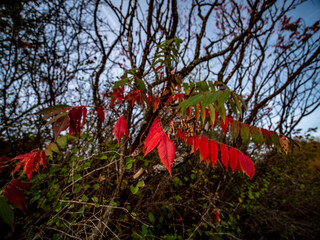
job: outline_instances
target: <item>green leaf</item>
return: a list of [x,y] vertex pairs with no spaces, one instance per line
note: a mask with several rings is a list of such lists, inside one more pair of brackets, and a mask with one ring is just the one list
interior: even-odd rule
[[218,104],[218,108],[224,104],[228,99],[231,93],[230,90],[225,90],[222,94],[218,101],[219,102]]
[[240,127],[241,131],[240,129],[240,134],[242,139],[244,143],[244,144],[248,144],[250,139],[250,131],[248,125],[244,124],[241,124]]
[[132,185],[130,185],[130,190],[132,194],[136,194],[138,192],[139,188],[137,186],[135,187]]
[[145,184],[144,183],[143,181],[139,181],[137,185],[135,186],[140,187],[141,187]]
[[146,92],[146,88],[145,84],[142,79],[137,78],[136,81],[137,87],[138,89],[144,91],[142,92]]
[[47,148],[49,151],[53,151],[54,152],[59,153],[59,151],[58,147],[56,143],[53,142],[49,144]]
[[198,90],[199,89],[201,91],[209,91],[209,87],[207,83],[208,82],[202,81],[201,82],[197,82],[196,85]]
[[200,94],[196,94],[198,95],[193,96],[186,100],[181,103],[178,107],[179,110],[181,107],[181,111],[184,112],[185,112],[185,110],[189,107],[197,104],[200,103],[204,96],[205,95]]
[[263,136],[261,131],[258,127],[252,126],[250,129],[251,136],[254,143],[257,144],[262,144],[263,142]]
[[240,117],[242,117],[242,108],[240,104],[240,100],[239,99],[235,93],[236,92],[231,92],[231,95],[234,100],[235,103],[238,110],[240,114]]
[[63,148],[65,148],[67,144],[68,137],[66,136],[61,136],[63,137],[59,137],[57,140],[58,145]]
[[92,199],[94,203],[98,203],[98,198],[95,196],[90,199]]
[[82,200],[86,202],[87,202],[89,198],[84,194],[83,193]]
[[155,219],[153,213],[152,212],[148,212],[148,217],[150,222],[153,223],[154,223]]
[[217,91],[213,93],[209,92],[206,92],[204,95],[203,103],[203,107],[207,107],[209,104],[213,103],[221,97],[223,93],[222,91]]
[[121,80],[117,81],[116,81],[113,87],[113,89],[115,89],[119,88],[119,87],[124,85],[129,82],[129,78],[126,77]]
[[132,168],[133,164],[130,162],[131,163],[127,163],[124,167],[126,170],[130,170]]
[[14,220],[14,213],[10,206],[9,205],[6,199],[1,194],[0,199],[0,215],[4,222],[5,222],[13,228]]

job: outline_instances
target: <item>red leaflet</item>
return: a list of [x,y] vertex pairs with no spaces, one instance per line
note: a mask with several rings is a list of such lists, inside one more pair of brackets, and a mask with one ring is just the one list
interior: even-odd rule
[[235,148],[231,147],[230,150],[230,166],[232,170],[233,173],[236,168],[238,164],[238,160],[237,151]]
[[145,156],[156,147],[162,138],[164,134],[164,132],[162,131],[158,132],[156,132],[148,143],[146,151],[144,156]]
[[160,100],[159,98],[154,98],[153,104],[154,106],[153,113],[159,108]]
[[187,140],[187,144],[191,147],[193,144],[193,140],[194,142],[193,137],[189,137]]
[[121,117],[120,117],[114,127],[114,133],[118,141],[118,145],[120,144],[120,140],[124,134],[128,137],[129,133],[128,132],[128,128],[126,120],[124,116],[123,116]]
[[159,70],[163,68],[163,66],[161,65],[159,66],[153,71],[157,72]]
[[31,190],[31,188],[29,184],[27,183],[21,182],[20,180],[16,179],[12,179],[10,183],[8,184],[10,184],[17,187],[21,189],[27,190]]
[[200,146],[199,151],[200,149],[200,154],[201,154],[205,162],[206,162],[207,159],[209,154],[209,142],[207,138],[208,137],[202,136],[201,139]]
[[35,171],[39,172],[40,165],[44,166],[42,167],[44,168],[46,164],[46,155],[44,150],[40,151],[42,152],[31,152],[20,155],[12,159],[13,160],[19,160],[19,162],[16,167],[12,173],[13,175],[16,171],[17,173],[23,165],[23,173],[26,173],[27,176],[30,181],[31,181],[32,177],[32,172]]
[[217,160],[218,156],[218,146],[216,142],[212,140],[210,140],[210,150],[209,155],[212,165],[213,166],[214,166]]
[[149,144],[149,143],[153,137],[157,132],[161,132],[162,130],[162,128],[160,124],[160,117],[157,117],[152,124],[149,130],[149,133],[145,141],[143,149],[145,152],[147,148]]
[[142,90],[135,90],[126,95],[125,100],[132,100],[132,107],[136,101],[140,106],[142,105],[144,100],[145,94]]
[[254,164],[250,158],[246,155],[239,151],[238,152],[238,159],[240,163],[240,165],[244,173],[245,173],[249,176],[250,180],[251,180],[255,172],[255,169]]
[[181,134],[182,132],[180,131],[183,131],[179,128],[177,132],[176,137],[177,140],[180,139],[182,140],[182,135]]
[[229,155],[227,146],[225,144],[221,144],[220,146],[221,154],[221,160],[223,164],[226,169],[227,171],[228,169],[228,167]]
[[[68,113],[69,119],[70,117],[70,122],[69,135],[70,135],[74,132],[78,137],[80,134],[80,132],[84,125],[86,117],[87,110],[85,106],[80,106],[76,107],[73,107]],[[82,120],[82,125],[81,122],[81,118]]]
[[25,195],[21,192],[22,189],[29,190],[31,189],[29,185],[26,183],[24,183],[17,179],[12,179],[5,189],[2,192],[5,198],[14,205],[25,213],[24,209],[26,208]]
[[171,175],[171,167],[175,157],[175,147],[173,141],[165,134],[163,134],[159,144],[158,147],[158,152],[160,159],[165,166]]
[[225,135],[228,127],[228,117],[226,117],[224,122],[222,118],[221,119],[221,126],[222,130],[224,133]]
[[266,147],[271,147],[272,143],[272,139],[271,132],[265,129],[261,128],[261,130],[265,144],[268,146]]
[[55,141],[56,141],[60,133],[61,132],[65,130],[69,127],[70,123],[70,119],[68,115],[64,115],[64,116],[59,118],[53,125],[53,130],[55,137]]
[[118,100],[121,104],[124,98],[125,98],[124,95],[124,86],[122,86],[120,87],[115,89],[114,92],[111,93],[111,100],[110,107],[114,107],[113,106],[115,102],[117,98]]
[[220,218],[218,210],[215,211],[216,215],[216,219],[218,220],[219,223],[221,220],[221,218]]
[[103,108],[101,107],[97,107],[96,109],[98,113],[99,119],[100,119],[103,124],[105,119],[105,114]]
[[193,152],[195,153],[199,147],[200,143],[199,135],[198,137],[197,135],[194,139],[193,146]]

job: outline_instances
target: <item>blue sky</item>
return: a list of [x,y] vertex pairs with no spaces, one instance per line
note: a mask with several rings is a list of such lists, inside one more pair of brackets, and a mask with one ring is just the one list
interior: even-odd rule
[[[298,18],[300,17],[305,21],[306,25],[310,25],[314,23],[315,21],[320,20],[320,0],[309,0],[305,2],[296,10],[296,15],[292,15],[293,18]],[[305,118],[298,124],[297,128],[301,128],[304,132],[310,128],[318,127],[318,131],[314,135],[318,137],[320,137],[320,108],[317,109],[317,110],[310,115]],[[320,85],[320,78],[318,81]]]

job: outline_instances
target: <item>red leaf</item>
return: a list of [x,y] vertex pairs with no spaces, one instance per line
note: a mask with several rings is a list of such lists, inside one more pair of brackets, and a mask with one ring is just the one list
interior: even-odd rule
[[175,146],[172,140],[165,134],[163,134],[159,144],[158,147],[158,152],[160,159],[165,166],[171,175],[171,167],[175,157]]
[[27,190],[31,190],[31,188],[29,184],[24,182],[19,181],[21,180],[16,179],[12,179],[10,183],[10,184],[20,188],[21,189]]
[[99,119],[100,119],[103,124],[105,119],[105,114],[103,108],[101,107],[97,107],[96,109],[98,113]]
[[221,154],[221,160],[223,164],[226,169],[227,171],[228,169],[228,167],[229,155],[227,146],[225,144],[221,144],[220,146]]
[[245,173],[249,176],[250,180],[251,180],[254,175],[255,171],[254,163],[250,159],[248,156],[239,151],[238,154],[238,159],[240,163],[240,165],[244,173]]
[[224,133],[225,135],[228,127],[228,117],[226,117],[224,122],[222,118],[221,119],[221,126],[222,130]]
[[26,204],[25,201],[25,197],[23,193],[18,189],[10,184],[9,184],[3,192],[2,192],[5,198],[14,205],[25,213],[24,208]]
[[194,141],[193,137],[189,137],[187,140],[187,144],[191,147],[193,145],[193,141]]
[[116,99],[122,103],[123,99],[125,99],[124,94],[124,86],[122,86],[116,89],[115,90],[115,91],[111,93],[111,100],[110,107],[112,107]]
[[179,128],[176,135],[176,139],[181,139],[182,141],[182,138],[181,131],[183,131]]
[[161,65],[159,66],[153,71],[157,72],[159,70],[163,68],[163,66]]
[[202,156],[205,162],[206,162],[207,159],[209,154],[209,142],[207,138],[208,137],[203,136],[201,137],[200,148],[200,153]]
[[70,124],[70,119],[68,115],[65,116],[60,118],[53,124],[53,130],[55,138],[55,142],[56,141],[60,133],[68,128]]
[[144,96],[145,98],[145,93],[141,90],[135,90],[131,92],[126,95],[125,100],[132,100],[132,106],[134,105],[135,101],[141,106],[143,104]]
[[231,147],[230,150],[230,166],[232,170],[233,173],[236,168],[238,164],[237,150],[235,148]]
[[[87,110],[85,106],[80,106],[76,107],[73,107],[68,113],[68,115],[70,119],[70,124],[69,135],[70,135],[74,132],[78,137],[80,134],[80,132],[84,125],[86,117]],[[82,120],[82,125],[81,122],[81,118]]]
[[194,139],[193,146],[193,152],[195,153],[199,147],[200,143],[199,135],[198,137],[197,135]]
[[114,133],[118,141],[118,146],[120,143],[120,139],[123,137],[124,133],[127,137],[127,139],[129,134],[128,132],[128,128],[126,120],[124,116],[123,116],[121,117],[120,117],[114,127]]
[[160,100],[159,98],[155,98],[153,102],[154,107],[153,112],[153,113],[159,108]]
[[185,131],[183,131],[181,136],[181,140],[186,141],[186,135]]
[[221,218],[220,218],[218,210],[215,211],[216,215],[216,219],[219,221],[217,222],[221,222]]
[[146,151],[144,156],[145,156],[156,147],[162,138],[162,137],[164,134],[164,132],[162,131],[158,132],[156,132],[148,143]]
[[11,160],[19,160],[19,162],[16,167],[12,173],[13,174],[18,171],[19,171],[22,166],[23,166],[23,173],[26,173],[27,176],[30,181],[31,181],[32,177],[32,172],[35,171],[39,172],[39,167],[41,164],[44,168],[45,167],[46,161],[46,155],[44,150],[40,152],[31,152],[17,156]]
[[17,179],[12,179],[5,189],[2,192],[5,198],[14,205],[25,213],[24,209],[26,208],[25,196],[22,192],[21,189],[29,190],[31,189],[29,185],[26,183],[24,183]]
[[157,117],[152,124],[149,130],[149,133],[145,141],[143,149],[145,152],[148,146],[150,141],[156,133],[162,131],[162,128],[160,124],[160,117]]
[[212,140],[210,140],[210,152],[209,156],[212,164],[212,166],[214,166],[217,160],[218,156],[218,146],[216,142]]

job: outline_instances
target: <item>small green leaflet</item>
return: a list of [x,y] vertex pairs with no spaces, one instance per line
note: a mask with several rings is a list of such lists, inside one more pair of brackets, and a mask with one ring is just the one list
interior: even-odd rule
[[115,89],[119,88],[119,87],[124,85],[129,82],[129,78],[125,77],[127,78],[123,78],[122,80],[116,81],[113,87],[113,89]]
[[213,103],[221,97],[223,93],[222,91],[217,91],[213,93],[209,92],[207,92],[204,94],[203,105],[201,106],[206,107],[210,104]]
[[224,104],[228,99],[231,93],[230,90],[225,90],[222,94],[220,98],[219,99],[218,108]]
[[144,92],[146,92],[146,88],[145,84],[142,79],[137,78],[136,81],[137,86],[138,90],[140,90]]
[[191,106],[195,105],[201,102],[201,101],[204,97],[204,95],[200,94],[196,94],[198,95],[193,96],[186,100],[181,103],[178,107],[179,110],[180,108],[183,114],[187,108]]
[[153,223],[155,222],[155,218],[152,212],[148,212],[148,217],[150,222]]

